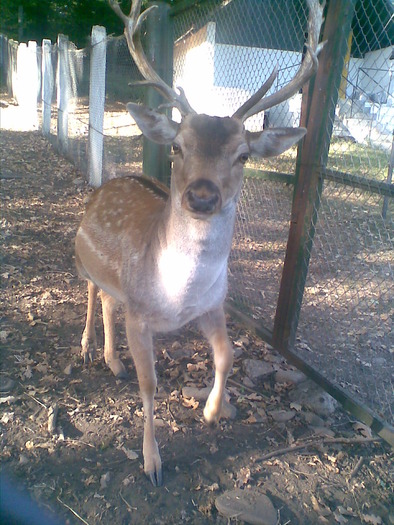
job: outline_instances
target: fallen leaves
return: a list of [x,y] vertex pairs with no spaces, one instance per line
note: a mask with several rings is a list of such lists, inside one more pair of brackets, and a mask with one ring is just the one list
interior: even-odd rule
[[194,397],[190,397],[192,398],[183,398],[182,403],[183,406],[187,408],[192,408],[190,409],[196,410],[199,406],[199,401],[195,400]]
[[[2,269],[6,298],[5,323],[0,330],[0,343],[6,345],[3,370],[15,382],[11,396],[5,394],[1,409],[1,460],[22,477],[30,488],[47,485],[49,494],[38,498],[46,505],[61,496],[60,502],[92,525],[99,523],[134,523],[135,509],[145,522],[152,523],[158,518],[157,507],[163,514],[163,522],[216,522],[217,515],[212,506],[216,496],[237,485],[245,491],[257,486],[268,489],[282,505],[283,522],[297,523],[297,512],[314,524],[319,517],[334,524],[334,511],[339,521],[355,519],[367,524],[378,525],[387,521],[373,503],[385,500],[388,491],[387,456],[381,444],[368,439],[368,429],[357,424],[353,427],[337,408],[317,415],[310,402],[311,390],[300,396],[296,385],[305,379],[250,332],[230,321],[230,336],[235,348],[235,363],[228,385],[232,405],[239,411],[236,419],[222,420],[216,429],[207,428],[203,422],[202,411],[212,383],[212,358],[209,348],[193,326],[175,335],[156,340],[159,385],[155,424],[165,464],[165,487],[162,494],[146,490],[140,465],[143,416],[134,369],[129,358],[131,381],[121,383],[112,378],[99,358],[89,368],[81,365],[79,344],[85,312],[85,285],[77,281],[72,254],[73,235],[84,206],[85,189],[71,183],[80,177],[67,162],[59,159],[38,135],[26,137],[31,155],[31,169],[25,171],[18,138],[12,135],[10,161],[23,174],[22,178],[8,181],[4,210],[8,217],[3,223],[8,249]],[[51,427],[58,433],[48,435],[49,408],[58,402],[59,412]],[[117,328],[122,357],[126,356],[123,324],[118,323]],[[354,517],[349,512],[353,500],[367,502]],[[369,459],[356,470],[359,456],[373,457],[377,450],[377,468]],[[333,434],[331,440],[317,434],[317,428]],[[311,349],[303,341],[298,345],[307,352]],[[26,172],[35,174],[27,182]],[[273,304],[268,290],[266,300]]]

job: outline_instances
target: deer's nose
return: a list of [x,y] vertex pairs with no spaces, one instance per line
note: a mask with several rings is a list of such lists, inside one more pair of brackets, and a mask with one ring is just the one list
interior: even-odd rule
[[207,179],[198,179],[190,184],[185,191],[182,200],[182,204],[188,211],[199,214],[212,215],[220,209],[221,205],[221,197],[219,188],[211,181]]

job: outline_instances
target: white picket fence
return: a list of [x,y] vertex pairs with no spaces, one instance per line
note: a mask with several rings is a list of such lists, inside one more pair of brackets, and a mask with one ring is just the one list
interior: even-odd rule
[[[36,42],[18,43],[0,35],[1,57],[1,64],[8,90],[23,110],[24,120],[34,129],[40,128],[45,136],[50,136],[51,130],[52,114],[55,108],[57,115],[57,147],[62,154],[67,155],[69,148],[69,120],[70,102],[75,93],[75,73],[73,64],[70,58],[69,47],[73,46],[65,35],[59,35],[56,45],[44,38],[41,48]],[[103,163],[104,137],[103,132],[106,70],[106,51],[107,39],[105,27],[93,26],[91,36],[89,99],[88,179],[91,185],[97,187],[102,183],[103,173]],[[57,57],[57,64],[53,65],[53,56]],[[56,106],[52,101],[56,92]],[[58,52],[54,55],[54,48]]]

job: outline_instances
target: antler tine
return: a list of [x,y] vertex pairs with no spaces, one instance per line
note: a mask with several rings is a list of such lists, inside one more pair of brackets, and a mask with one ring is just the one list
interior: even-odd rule
[[140,37],[141,24],[152,10],[158,7],[154,5],[150,7],[140,14],[141,0],[134,0],[131,5],[129,17],[123,12],[117,0],[108,0],[110,6],[123,22],[125,27],[124,32],[130,53],[140,72],[146,80],[136,84],[140,84],[154,87],[158,91],[169,101],[171,106],[178,108],[182,115],[194,113],[194,111],[187,100],[183,91],[178,94],[175,90],[163,81],[150,64],[143,49]]
[[[164,108],[169,108],[174,107],[178,109],[182,115],[192,113],[196,113],[189,104],[184,93],[183,88],[177,87],[180,93],[176,93],[176,99],[169,99],[169,102],[167,103],[160,104],[159,109]],[[161,94],[166,98],[168,98],[168,86],[163,84],[147,80],[140,81],[134,82],[127,84],[130,86],[134,86],[153,87]],[[189,108],[186,111],[185,108]]]
[[278,65],[276,65],[270,76],[267,80],[252,97],[251,97],[240,107],[237,110],[233,115],[233,117],[244,121],[244,115],[255,106],[270,89],[277,76],[278,72]]
[[[323,22],[323,13],[325,2],[321,5],[318,0],[307,0],[309,12],[308,23],[308,41],[306,45],[307,52],[299,69],[291,81],[275,93],[264,98],[261,97],[267,92],[269,88],[258,99],[257,96],[260,90],[238,109],[233,116],[243,121],[255,114],[272,107],[286,100],[295,94],[311,77],[317,71],[318,65],[318,61],[317,56],[325,43],[318,44],[321,26]],[[256,101],[252,106],[248,103],[253,101]]]

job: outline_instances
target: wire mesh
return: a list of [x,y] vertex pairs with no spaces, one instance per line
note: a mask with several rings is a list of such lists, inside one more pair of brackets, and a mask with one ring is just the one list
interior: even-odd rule
[[69,58],[69,82],[70,96],[68,112],[68,154],[73,160],[75,164],[82,172],[86,173],[88,165],[89,116],[89,70],[90,56],[87,49],[78,50],[74,44],[70,43],[68,52]]
[[321,201],[298,330],[297,352],[330,379],[344,388],[389,421],[393,420],[393,393],[392,327],[394,287],[393,282],[393,221],[382,218],[382,199],[380,195],[343,185],[339,182],[326,182]]
[[[295,351],[334,383],[341,386],[392,423],[393,340],[392,336],[393,296],[392,194],[390,175],[393,122],[393,27],[388,23],[394,14],[388,4],[365,1],[357,3],[349,44],[352,50],[346,61],[334,119],[329,125],[333,132],[325,170],[326,178],[316,210],[318,216],[304,296],[298,293],[302,303]],[[303,2],[249,2],[234,0],[230,2],[211,2],[183,13],[176,19],[175,80],[184,88],[192,105],[197,111],[228,116],[261,85],[271,71],[274,61],[280,66],[276,90],[293,75],[301,60],[307,16]],[[238,308],[269,329],[273,327],[287,239],[293,192],[290,178],[279,177],[283,173],[293,175],[295,170],[295,150],[276,159],[251,162],[245,172],[245,180],[239,207],[229,271],[229,296]],[[288,102],[247,124],[252,131],[267,126],[298,126],[302,94],[297,94]]]
[[129,101],[142,102],[143,98],[143,92],[141,88],[129,86],[134,82],[143,79],[130,55],[125,37],[123,36],[118,38],[108,37],[107,42],[106,94],[104,121],[104,179],[108,179],[136,172],[141,172],[142,152],[142,144],[141,133],[128,113],[125,106]]
[[[394,160],[392,135],[394,118],[393,44],[394,32],[392,3],[381,0],[358,0],[348,41],[349,47],[334,117],[328,126],[333,129],[329,150],[322,166],[322,191],[316,206],[317,221],[309,240],[311,244],[310,262],[304,291],[299,290],[300,314],[295,350],[334,383],[344,387],[392,424],[393,420],[392,402],[393,352],[392,322],[393,314],[393,186],[391,181]],[[307,19],[306,0],[209,0],[173,14],[174,34],[174,84],[183,87],[190,102],[196,111],[220,116],[232,114],[267,79],[276,63],[279,68],[278,78],[271,91],[275,91],[292,77],[302,61]],[[229,296],[241,310],[270,330],[273,326],[286,248],[292,205],[296,150],[292,149],[278,158],[250,161],[246,168],[229,268]],[[131,58],[124,38],[107,37],[106,90],[104,121],[104,180],[141,170],[142,151],[141,134],[125,110],[125,102],[142,100],[142,91],[128,86],[141,78]],[[70,99],[68,108],[69,154],[82,171],[86,172],[89,128],[89,88],[91,47],[80,51],[70,44],[68,61]],[[299,126],[302,93],[298,93],[288,101],[247,121],[246,127],[255,132],[269,126]],[[9,45],[8,85],[16,73],[16,46]],[[55,141],[57,130],[57,94],[55,90],[52,105],[51,136]],[[56,44],[52,49],[52,65],[57,76],[58,50]]]
[[[94,75],[99,82],[105,83],[105,101],[103,131],[95,130],[103,136],[104,143],[103,164],[103,181],[141,170],[142,148],[141,133],[132,120],[126,110],[125,105],[128,101],[142,101],[141,89],[130,88],[129,84],[142,78],[130,56],[124,36],[116,38],[111,36],[106,38],[106,68],[102,75]],[[69,96],[68,111],[68,149],[67,154],[82,173],[87,173],[89,160],[89,131],[92,126],[89,117],[89,93],[91,72],[91,60],[92,46],[82,49],[77,49],[73,44],[69,42],[67,63]],[[57,83],[55,82],[54,91],[52,99],[51,126],[50,140],[56,144],[57,138],[58,117],[57,96]],[[52,63],[55,79],[58,75],[58,49],[56,43],[52,48]],[[93,89],[98,89],[97,84]]]

